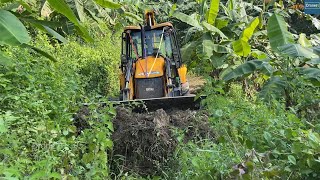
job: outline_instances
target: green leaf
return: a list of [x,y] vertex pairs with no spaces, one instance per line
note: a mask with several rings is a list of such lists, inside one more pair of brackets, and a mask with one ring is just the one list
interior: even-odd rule
[[247,42],[249,41],[249,38],[250,40],[256,28],[259,24],[259,19],[258,17],[253,20],[251,22],[248,27],[245,28],[242,34],[241,39]]
[[273,14],[269,19],[267,26],[267,34],[270,41],[271,49],[277,52],[278,52],[278,47],[294,42],[292,34],[288,31],[286,22],[282,16],[277,14]]
[[226,37],[225,35],[222,31],[215,27],[205,22],[202,23],[205,28],[209,31],[216,33],[218,33],[219,34],[221,38],[223,38],[227,39],[227,35]]
[[78,16],[81,22],[84,22],[86,19],[85,15],[84,10],[83,4],[80,4],[80,0],[74,0],[75,7],[77,11]]
[[70,21],[76,25],[77,32],[83,37],[86,41],[91,42],[93,41],[92,36],[91,38],[88,32],[79,22],[77,18],[71,9],[68,5],[64,0],[47,0],[50,4],[51,8],[52,7],[58,12],[62,14],[67,17]]
[[5,121],[1,118],[0,119],[0,136],[2,133],[6,133],[8,129],[6,123],[5,125]]
[[263,135],[265,139],[267,142],[271,142],[272,136],[270,133],[265,131]]
[[241,39],[240,39],[236,41],[235,41],[232,43],[233,49],[237,55],[241,56],[246,57],[250,54],[251,50],[251,47],[248,42]]
[[225,27],[229,24],[229,20],[227,19],[220,18],[216,18],[215,24],[218,29],[221,29]]
[[313,25],[317,28],[316,29],[320,30],[320,20],[314,17],[312,17],[312,21]]
[[288,157],[288,161],[293,164],[296,165],[296,160],[294,156],[290,155]]
[[55,62],[57,61],[55,58],[46,52],[38,48],[27,44],[22,44],[24,45],[20,45],[22,46],[20,47],[29,48],[44,56],[45,57],[46,57],[51,60]]
[[28,22],[32,24],[43,25],[43,26],[47,26],[51,28],[56,28],[61,27],[64,25],[60,22],[49,21],[43,20],[38,20],[31,17],[26,18],[22,17],[19,18],[23,21],[24,21]]
[[268,55],[267,54],[263,52],[258,50],[253,50],[255,51],[251,51],[253,52],[251,53],[254,58],[259,59],[264,59],[268,58]]
[[177,8],[177,4],[176,3],[172,5],[172,9],[171,7],[169,14],[168,15],[170,18],[176,10]]
[[301,68],[300,67],[299,72],[306,80],[310,80],[311,81],[313,85],[320,86],[320,69],[316,68]]
[[266,82],[259,93],[259,98],[264,99],[262,100],[268,101],[272,99],[276,99],[282,97],[283,97],[284,90],[287,86],[287,84],[283,77],[273,76]]
[[67,39],[66,39],[58,33],[52,29],[46,26],[43,26],[47,31],[48,32],[55,38],[62,42],[64,44],[68,42]]
[[299,37],[298,41],[301,46],[306,47],[311,47],[312,45],[308,39],[306,38],[306,34],[305,33],[301,33],[299,36]]
[[2,10],[0,10],[0,45],[19,45],[24,43],[28,43],[31,39],[25,27],[20,21],[18,18],[8,11]]
[[72,22],[76,25],[80,25],[78,20],[76,16],[73,12],[72,10],[67,3],[63,0],[47,0],[49,3],[51,7],[52,7],[58,12],[64,15],[65,16]]
[[309,140],[310,140],[315,143],[319,145],[320,148],[320,141],[319,134],[311,132],[309,132],[308,135]]
[[124,15],[128,17],[130,17],[136,20],[136,21],[143,22],[143,19],[137,15],[129,12],[124,12]]
[[93,0],[102,7],[107,8],[114,9],[118,9],[122,6],[120,4],[110,1],[106,0]]
[[192,17],[192,16],[184,14],[185,13],[178,12],[174,12],[172,16],[183,22],[188,24],[194,27],[196,27],[202,30],[203,29],[202,27],[197,20]]
[[209,15],[208,13],[208,18],[207,22],[212,25],[214,25],[216,17],[217,17],[219,10],[219,8],[220,0],[211,0],[209,12],[208,11]]
[[299,44],[288,44],[278,47],[280,53],[287,55],[291,57],[303,57],[311,59],[314,58],[318,58],[320,57],[316,54],[314,54],[312,49],[303,47]]
[[251,48],[248,42],[251,38],[255,30],[259,23],[259,18],[255,18],[244,30],[239,40],[235,41],[232,43],[234,51],[235,51],[237,55],[241,56],[246,57],[250,54],[251,50]]
[[190,60],[191,56],[197,45],[197,42],[195,41],[192,42],[185,45],[181,48],[181,55],[183,60],[186,61]]
[[257,60],[251,60],[253,61],[248,61],[241,65],[236,68],[230,72],[224,75],[222,78],[224,81],[228,81],[243,76],[253,73],[255,71],[259,70],[264,73],[268,75],[272,74],[273,70],[273,69],[269,63],[265,61]]
[[0,51],[0,65],[5,66],[11,66],[15,64],[8,58],[8,57],[4,55],[2,51]]
[[320,58],[313,58],[315,59],[311,59],[311,60],[306,62],[306,64],[313,65],[319,65],[320,63]]
[[87,14],[89,16],[98,23],[104,23],[101,19],[96,16],[90,9],[84,8],[84,10]]

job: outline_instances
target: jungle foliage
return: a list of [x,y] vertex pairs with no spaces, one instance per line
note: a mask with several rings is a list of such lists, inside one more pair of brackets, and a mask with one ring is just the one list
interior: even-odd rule
[[[119,33],[124,25],[142,23],[141,15],[147,7],[155,9],[159,22],[172,21],[177,29],[180,40],[183,59],[191,70],[207,78],[207,83],[202,94],[209,96],[204,102],[213,129],[217,135],[215,142],[204,139],[198,142],[180,143],[167,170],[160,173],[163,178],[190,179],[228,179],[232,178],[255,179],[320,179],[320,121],[320,64],[320,20],[316,16],[306,15],[299,9],[293,8],[295,1],[291,0],[269,1],[223,0],[150,1],[144,0],[121,0],[117,1],[99,0],[0,0],[0,163],[0,178],[11,179],[56,179],[76,177],[80,179],[109,178],[109,157],[106,153],[113,148],[110,136],[113,130],[111,119],[114,115],[114,110],[110,107],[98,110],[93,102],[106,101],[106,97],[117,93],[118,84],[117,67],[119,56]],[[90,103],[90,113],[86,113],[89,128],[79,129],[72,118],[84,102]],[[135,176],[125,173],[118,178],[135,178]],[[309,30],[305,29],[295,21],[306,24]]]

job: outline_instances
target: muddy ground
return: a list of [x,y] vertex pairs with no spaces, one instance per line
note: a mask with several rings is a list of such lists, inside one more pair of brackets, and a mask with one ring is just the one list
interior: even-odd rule
[[112,166],[113,171],[132,171],[141,175],[149,175],[160,171],[174,153],[175,149],[179,142],[177,137],[182,137],[181,143],[185,143],[189,141],[198,141],[202,139],[214,139],[214,134],[210,127],[206,113],[189,110],[184,111],[180,110],[167,110],[159,109],[153,112],[145,113],[136,113],[124,108],[117,108],[117,115],[113,120],[115,131],[112,136],[114,144],[112,155],[114,167]]

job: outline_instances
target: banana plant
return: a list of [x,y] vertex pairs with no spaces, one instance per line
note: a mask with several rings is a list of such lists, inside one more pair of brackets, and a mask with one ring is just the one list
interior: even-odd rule
[[[32,49],[46,57],[54,61],[56,60],[52,56],[38,48],[29,45],[31,38],[28,33],[27,29],[25,27],[17,17],[10,12],[5,10],[0,10],[0,45],[15,46],[19,46],[28,48]],[[1,55],[0,57],[2,62],[1,64],[7,64],[9,63],[4,63],[4,61],[8,61],[10,59],[0,51]]]
[[258,73],[263,75],[265,82],[259,94],[261,98],[268,101],[277,98],[285,97],[286,102],[291,102],[293,98],[290,95],[296,85],[295,82],[295,78],[299,77],[299,80],[304,82],[307,86],[320,87],[320,77],[319,60],[320,54],[319,47],[304,46],[305,42],[301,44],[301,39],[297,40],[300,44],[295,43],[292,35],[289,31],[284,19],[281,15],[275,13],[270,18],[267,25],[267,33],[272,51],[274,52],[274,58],[269,58],[261,60],[251,60],[244,63],[232,70],[226,73],[222,73],[222,79],[227,82],[241,78],[243,78],[258,72]]
[[[178,29],[187,29],[184,34],[184,39],[181,43],[185,45],[181,49],[183,59],[189,63],[189,67],[199,67],[199,63],[201,67],[206,67],[206,72],[210,72],[217,68],[221,68],[223,69],[231,65],[235,59],[242,59],[236,56],[247,56],[252,51],[248,42],[257,26],[260,22],[258,18],[252,18],[245,13],[245,8],[253,5],[249,3],[242,5],[241,3],[236,3],[232,0],[227,1],[225,4],[215,0],[211,0],[209,5],[206,5],[207,1],[198,1],[198,11],[190,15],[191,14],[182,13],[178,4],[177,12],[173,13],[173,17],[188,25]],[[249,24],[247,23],[248,19],[253,20]],[[238,39],[239,40],[233,43],[234,39]],[[244,25],[248,24],[247,29]],[[199,71],[204,69],[198,68]]]

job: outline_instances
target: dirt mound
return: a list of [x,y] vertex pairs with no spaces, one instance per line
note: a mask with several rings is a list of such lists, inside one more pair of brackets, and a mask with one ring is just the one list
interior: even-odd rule
[[142,175],[156,174],[166,162],[173,154],[178,143],[174,129],[178,129],[184,132],[184,137],[183,141],[196,140],[207,138],[213,138],[214,135],[208,123],[207,117],[205,114],[199,115],[196,111],[186,110],[188,111],[175,110],[165,111],[161,109],[157,110],[154,112],[139,114],[123,108],[117,108],[117,115],[113,120],[115,131],[112,136],[114,144],[113,151],[113,160],[117,165],[111,169],[121,169],[121,171],[133,171]]

